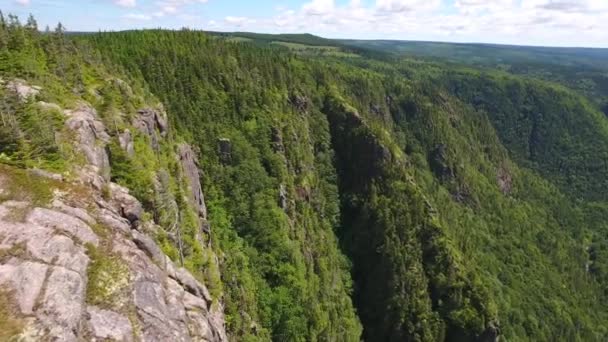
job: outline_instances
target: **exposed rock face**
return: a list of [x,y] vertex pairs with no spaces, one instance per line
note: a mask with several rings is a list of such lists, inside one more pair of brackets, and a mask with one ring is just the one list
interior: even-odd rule
[[512,186],[513,181],[512,176],[506,167],[503,166],[498,169],[497,174],[497,181],[499,188],[503,194],[508,195],[512,190]]
[[[37,340],[73,341],[95,339],[112,339],[118,341],[226,341],[222,314],[215,311],[208,289],[183,268],[177,268],[161,251],[154,241],[146,235],[126,227],[117,229],[102,223],[126,216],[123,206],[119,208],[113,203],[122,203],[124,194],[116,191],[116,196],[106,202],[95,189],[83,198],[72,198],[66,195],[57,195],[50,208],[30,207],[30,203],[9,201],[0,204],[0,248],[5,256],[0,261],[0,288],[12,291],[22,316],[27,318],[27,330]],[[106,252],[117,256],[129,271],[124,277],[129,294],[118,307],[126,309],[105,309],[87,303],[87,284],[92,260],[88,248],[101,248],[110,241],[113,248]],[[14,220],[14,211],[26,211],[24,222]],[[103,236],[98,235],[92,227],[101,227],[108,232]],[[134,308],[134,315],[129,316],[129,307]]]
[[[87,164],[76,169],[82,183],[72,183],[44,172],[31,171],[31,177],[49,178],[62,185],[61,190],[53,188],[53,199],[47,204],[40,205],[27,202],[5,201],[0,204],[0,290],[11,295],[18,308],[15,319],[23,322],[24,330],[17,340],[50,341],[227,341],[222,304],[214,302],[207,288],[185,269],[177,267],[162,251],[153,239],[144,233],[152,222],[145,222],[141,204],[123,187],[108,181],[109,163],[105,147],[110,139],[94,110],[83,103],[78,109],[64,112],[68,118],[66,125],[75,132],[77,150],[85,157]],[[0,194],[9,193],[10,177],[0,173]],[[188,172],[198,181],[194,157],[191,153],[189,162],[193,168]],[[206,214],[199,182],[195,187],[200,193],[201,213]],[[159,132],[166,132],[166,123],[154,121]]]
[[190,145],[186,144],[180,144],[178,153],[183,173],[188,181],[190,190],[189,197],[191,203],[197,210],[200,217],[205,220],[207,219],[207,210],[202,189],[197,159]]
[[284,184],[281,184],[279,188],[279,202],[278,200],[279,207],[283,209],[283,210],[287,210],[288,206],[288,193],[286,188]]
[[119,144],[122,149],[124,150],[128,157],[133,157],[135,153],[133,139],[131,133],[127,128],[123,132],[118,135]]
[[199,227],[196,239],[202,243],[203,241],[203,233],[210,233],[210,226],[207,217],[207,210],[200,180],[200,175],[196,156],[190,145],[186,144],[181,144],[178,148],[178,153],[183,175],[187,180],[189,188],[188,199],[190,203],[197,211],[199,219]]
[[41,87],[28,85],[24,80],[18,79],[7,82],[6,88],[14,92],[22,101],[26,101],[34,97],[40,93]]
[[141,203],[134,197],[129,194],[129,190],[125,188],[114,183],[109,183],[109,189],[112,197],[111,204],[116,211],[125,218],[135,227],[137,226],[140,220],[143,213],[143,209]]
[[[148,341],[182,341],[199,340],[220,341],[226,339],[222,327],[200,313],[210,312],[211,299],[205,286],[197,281],[184,269],[168,272],[164,269],[177,269],[173,264],[168,267],[162,263],[170,263],[152,239],[134,230],[131,239],[120,230],[111,232],[114,248],[112,252],[116,253],[129,268],[133,282],[130,286],[137,314],[136,322],[129,321],[124,313],[105,310],[86,305],[87,268],[91,262],[84,244],[99,246],[101,238],[95,234],[87,222],[54,209],[36,208],[30,209],[24,222],[10,222],[9,214],[18,207],[23,211],[24,204],[8,202],[0,205],[0,223],[1,249],[17,251],[0,265],[0,286],[13,290],[23,315],[35,317],[30,330],[39,331],[39,338],[54,338],[64,341],[75,341],[84,337],[109,338],[120,341],[130,341],[134,339],[134,326],[141,327],[141,339]],[[100,198],[95,198],[99,209],[112,206]],[[73,213],[85,209],[69,207]],[[68,208],[68,204],[62,203],[58,207]],[[98,215],[109,215],[100,210]],[[111,211],[116,216],[121,214],[117,211]],[[101,222],[101,218],[89,218]]]
[[130,322],[128,318],[115,312],[106,310],[91,306],[87,308],[87,313],[92,335],[101,339],[108,339],[128,342],[133,341],[133,330]]
[[155,151],[159,149],[159,140],[167,134],[168,125],[166,115],[159,110],[148,108],[137,111],[139,113],[133,121],[133,125],[141,132],[149,137],[151,145]]
[[86,104],[81,104],[79,108],[75,110],[69,110],[63,111],[68,118],[66,125],[77,134],[78,138],[77,145],[77,149],[83,153],[87,160],[89,165],[93,167],[95,172],[102,176],[105,180],[109,180],[110,176],[110,166],[108,154],[105,147],[110,140],[110,136],[106,133],[104,124],[98,118],[95,109]]

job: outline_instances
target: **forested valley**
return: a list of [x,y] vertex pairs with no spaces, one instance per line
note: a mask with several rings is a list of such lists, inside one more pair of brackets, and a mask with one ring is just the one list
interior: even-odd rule
[[[207,287],[214,304],[222,308],[228,340],[243,341],[600,341],[608,339],[608,119],[594,95],[569,84],[485,67],[394,55],[368,47],[354,47],[309,36],[259,37],[237,40],[221,35],[192,30],[149,30],[80,34],[66,32],[61,24],[52,30],[40,30],[32,16],[23,24],[14,15],[0,16],[0,174],[21,177],[29,168],[70,176],[85,163],[56,132],[64,132],[65,113],[39,105],[48,102],[70,110],[88,102],[107,130],[108,180],[130,190],[146,212],[141,219],[159,227],[148,232],[161,251]],[[199,226],[195,210],[184,199],[193,183],[184,183],[178,158],[184,145],[191,146],[204,199],[204,224]],[[140,134],[131,122],[140,109],[151,104],[165,111],[169,129],[161,136]],[[0,330],[20,332],[22,315],[0,308]],[[50,184],[21,180],[34,202]],[[7,263],[14,250],[4,249],[0,233],[0,264]],[[32,96],[19,97],[18,86],[34,85]],[[133,150],[124,149],[124,131],[133,133]],[[0,191],[0,204],[15,198],[11,191]],[[10,300],[0,292],[0,305]],[[333,47],[317,51],[319,43]]]

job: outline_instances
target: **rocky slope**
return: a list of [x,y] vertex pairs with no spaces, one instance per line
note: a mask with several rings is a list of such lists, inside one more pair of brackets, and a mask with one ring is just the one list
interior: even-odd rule
[[[213,299],[206,286],[182,266],[176,264],[162,251],[153,238],[160,230],[138,200],[129,193],[129,189],[110,181],[112,170],[107,145],[113,139],[95,110],[90,104],[80,101],[71,109],[62,110],[66,130],[57,134],[71,139],[75,159],[80,161],[61,175],[38,169],[23,170],[4,165],[0,169],[0,305],[10,309],[0,312],[0,339],[18,336],[17,340],[44,340],[67,341],[89,340],[136,341],[227,341],[221,300]],[[181,144],[172,156],[176,161],[181,158],[185,179],[189,179],[190,202],[199,214],[202,228],[206,218],[205,206],[194,158],[188,144]],[[153,149],[158,151],[169,128],[160,111],[146,109],[139,111],[133,120],[134,126],[147,136]],[[23,81],[14,81],[20,87],[11,87],[22,101],[32,100],[39,88],[30,87]],[[127,154],[137,159],[130,133],[127,129],[120,136],[121,145]],[[56,104],[38,103],[38,107],[60,109]]]

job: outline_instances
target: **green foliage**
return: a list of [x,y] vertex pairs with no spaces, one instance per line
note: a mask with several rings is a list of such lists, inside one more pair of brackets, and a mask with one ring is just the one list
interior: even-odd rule
[[89,244],[87,247],[87,254],[91,260],[87,270],[87,278],[86,301],[88,304],[113,309],[119,308],[125,303],[120,300],[126,300],[124,297],[130,282],[129,275],[129,271],[126,265],[121,261],[120,257],[109,253],[107,246],[96,247]]
[[[513,76],[499,71],[475,70],[452,64],[405,59],[342,58],[296,54],[269,43],[277,41],[299,50],[303,46],[327,46],[369,57],[375,54],[311,36],[233,34],[229,36],[250,39],[253,44],[237,44],[198,32],[154,30],[96,34],[66,37],[61,26],[53,34],[39,35],[12,19],[0,31],[0,70],[3,77],[32,79],[44,88],[38,98],[66,105],[81,97],[95,105],[113,138],[109,146],[113,180],[127,187],[143,203],[159,226],[157,241],[166,254],[206,282],[216,298],[224,298],[228,332],[234,340],[323,341],[394,340],[433,341],[493,340],[499,332],[508,341],[606,340],[608,333],[606,305],[608,274],[606,153],[608,132],[605,117],[577,93],[544,81]],[[5,93],[0,134],[3,163],[62,171],[73,159],[61,143],[50,138],[50,132],[60,131],[61,113],[44,112]],[[198,149],[211,235],[200,234],[198,217],[187,200],[188,189],[174,151],[182,138]],[[138,108],[156,101],[152,93],[159,97],[167,108],[172,128],[157,150],[130,125]],[[113,264],[112,257],[92,248],[91,276],[101,285]],[[599,80],[588,75],[557,80],[587,95],[598,92]],[[127,129],[134,133],[135,155],[130,157],[118,146],[116,134]],[[26,196],[46,199],[50,188],[43,186]],[[22,172],[14,184],[25,184],[28,173]],[[40,127],[40,118],[52,123],[51,128]],[[108,297],[103,287],[92,292]]]
[[40,206],[44,206],[49,204],[53,197],[53,191],[56,189],[61,189],[65,186],[60,182],[37,176],[27,171],[9,166],[0,164],[0,183],[3,191],[0,194],[0,202],[8,200],[27,201]]

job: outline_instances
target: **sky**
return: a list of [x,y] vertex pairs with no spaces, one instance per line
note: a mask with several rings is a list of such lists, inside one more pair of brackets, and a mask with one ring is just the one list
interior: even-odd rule
[[608,47],[608,0],[261,0],[245,1],[223,0],[0,0],[0,9],[5,13],[16,14],[24,20],[31,12],[38,21],[40,27],[48,26],[53,27],[60,21],[71,31],[119,30],[141,28],[188,28],[219,31],[244,31],[274,33],[310,33],[330,38],[385,39],[460,42],[475,42],[505,44],[551,46]]

